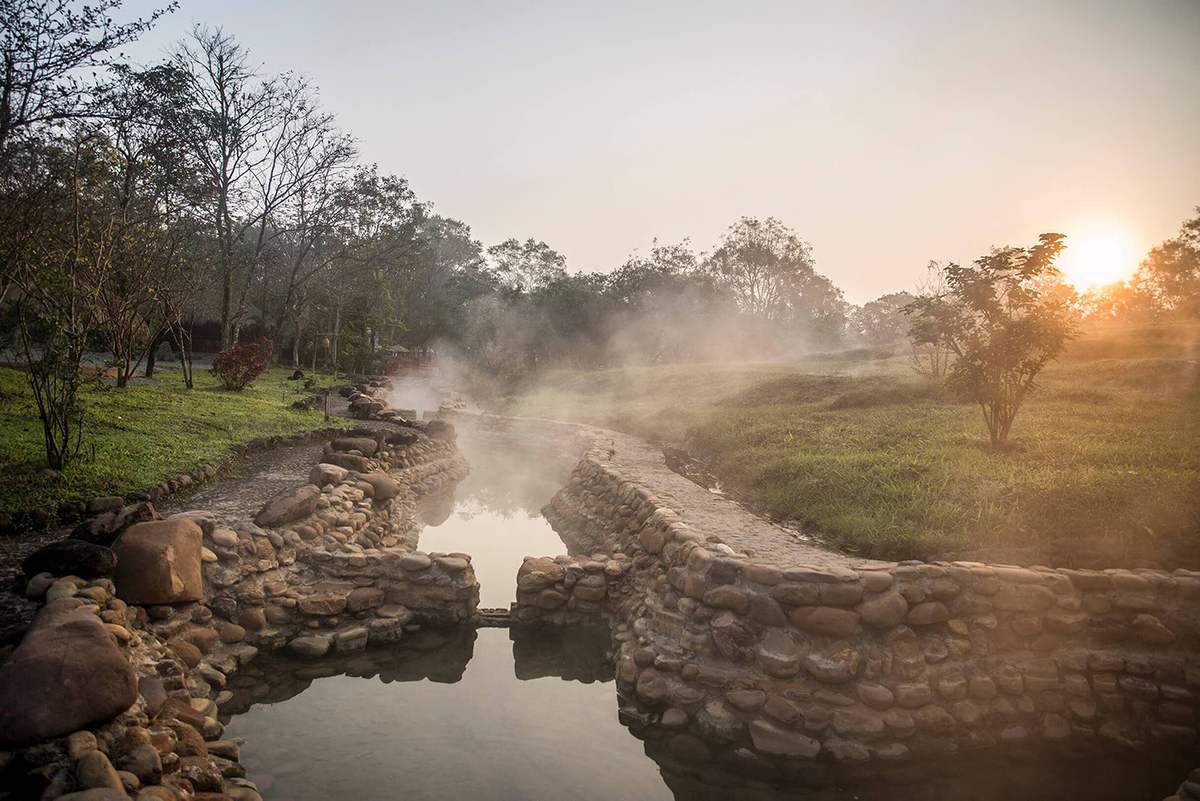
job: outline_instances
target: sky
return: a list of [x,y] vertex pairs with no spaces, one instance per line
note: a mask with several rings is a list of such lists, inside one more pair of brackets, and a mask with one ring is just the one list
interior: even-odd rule
[[[567,257],[571,270],[611,270],[653,243],[687,239],[709,251],[738,216],[776,216],[812,244],[817,267],[857,303],[918,284],[930,259],[970,262],[994,245],[1031,245],[1042,231],[1059,231],[1078,244],[1071,268],[1089,276],[1130,271],[1147,248],[1174,234],[1200,200],[1200,0],[1090,0],[1086,2],[702,2],[439,2],[182,0],[180,8],[127,53],[142,62],[156,60],[196,22],[224,27],[246,45],[264,72],[303,71],[321,88],[323,102],[358,139],[363,159],[409,179],[415,191],[439,213],[466,221],[485,246],[510,237],[542,239]],[[160,2],[127,1],[126,15],[144,14]]]

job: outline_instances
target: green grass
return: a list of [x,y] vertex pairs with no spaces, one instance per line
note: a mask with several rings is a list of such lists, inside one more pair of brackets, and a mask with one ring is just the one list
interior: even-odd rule
[[776,518],[797,520],[832,545],[854,553],[889,558],[973,557],[1032,563],[1112,565],[1162,564],[1200,567],[1200,326],[1092,333],[1075,342],[1067,354],[1043,373],[1040,390],[1023,406],[1007,449],[991,450],[978,407],[955,402],[915,377],[901,354],[887,360],[851,353],[852,358],[818,357],[791,364],[695,365],[548,374],[538,387],[506,404],[514,412],[581,420],[638,434],[656,441],[683,446],[704,459],[726,488]]
[[[152,485],[206,463],[217,463],[228,457],[231,447],[257,438],[299,433],[327,426],[322,412],[291,410],[288,405],[306,395],[302,381],[286,381],[291,369],[272,369],[258,378],[251,387],[239,393],[224,391],[207,371],[196,370],[194,390],[185,390],[178,370],[159,370],[153,383],[120,388],[90,382],[81,395],[85,410],[84,453],[60,474],[47,473],[41,428],[34,400],[22,371],[0,367],[0,511],[19,511],[60,501],[123,493]],[[314,376],[319,386],[329,386],[330,377]],[[329,422],[334,426],[348,424],[336,418]]]

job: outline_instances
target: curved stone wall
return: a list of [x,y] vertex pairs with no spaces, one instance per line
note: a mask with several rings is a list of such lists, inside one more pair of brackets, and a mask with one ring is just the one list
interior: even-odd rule
[[651,724],[668,730],[676,754],[702,762],[718,751],[735,752],[764,771],[795,779],[805,774],[867,775],[975,749],[1058,747],[1064,751],[1125,748],[1154,753],[1188,753],[1195,748],[1200,669],[1196,648],[1200,621],[1200,574],[1188,571],[1121,570],[1089,571],[969,563],[893,563],[851,558],[817,548],[790,530],[772,525],[669,470],[658,450],[630,437],[581,427],[593,440],[567,485],[544,511],[557,530],[585,553],[619,554],[631,563],[615,614],[625,635],[618,667],[619,681]]

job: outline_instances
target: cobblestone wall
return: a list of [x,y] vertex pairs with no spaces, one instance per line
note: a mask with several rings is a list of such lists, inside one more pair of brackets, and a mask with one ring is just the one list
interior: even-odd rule
[[1195,748],[1200,669],[1196,651],[1200,608],[1200,575],[1189,571],[1120,570],[1088,571],[968,563],[890,563],[848,558],[814,548],[789,531],[764,522],[667,470],[659,454],[635,440],[611,434],[600,436],[545,512],[565,538],[630,560],[623,601],[616,605],[623,639],[617,672],[622,688],[652,724],[670,730],[677,754],[703,762],[717,749],[736,751],[766,771],[792,772],[804,761],[858,773],[974,749],[1005,747],[1122,748],[1178,753]]

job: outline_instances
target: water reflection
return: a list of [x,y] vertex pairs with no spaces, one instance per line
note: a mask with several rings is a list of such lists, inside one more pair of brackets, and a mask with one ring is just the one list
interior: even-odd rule
[[[268,801],[326,801],[331,798],[378,799],[479,799],[483,801],[569,797],[576,799],[671,799],[653,763],[644,758],[641,745],[619,724],[613,702],[611,661],[604,655],[607,640],[537,643],[535,638],[512,642],[504,629],[483,629],[477,633],[468,629],[444,639],[443,650],[413,651],[413,643],[357,656],[307,664],[265,660],[234,677],[235,708],[248,710],[230,721],[226,735],[246,738],[241,760]],[[513,654],[537,654],[519,673],[540,678],[519,679]],[[458,677],[454,684],[439,684],[434,677]],[[561,673],[553,669],[557,654],[567,668]],[[562,681],[562,674],[582,676],[582,681]],[[344,669],[346,674],[313,677]]]
[[782,780],[762,772],[762,765],[746,749],[718,749],[697,742],[679,743],[680,732],[657,725],[657,713],[615,696],[609,634],[603,629],[582,628],[564,632],[522,629],[424,631],[394,647],[303,663],[265,656],[232,677],[227,736],[246,738],[241,759],[268,801],[314,801],[332,798],[480,799],[486,801],[551,798],[704,801],[1060,801],[1065,798],[1099,801],[1159,801],[1173,791],[1186,766],[1105,757],[1066,761],[1040,749],[1021,758],[970,759],[966,754],[859,779],[852,786],[837,786],[826,763],[813,763]]
[[559,555],[567,552],[563,543],[539,511],[566,481],[576,455],[548,452],[543,446],[506,433],[473,430],[469,425],[459,425],[458,445],[471,467],[471,473],[451,491],[425,497],[418,505],[419,521],[425,525],[419,536],[419,549],[429,552],[464,552],[470,554],[481,589],[481,607],[507,607],[515,597],[515,576],[525,556]]

